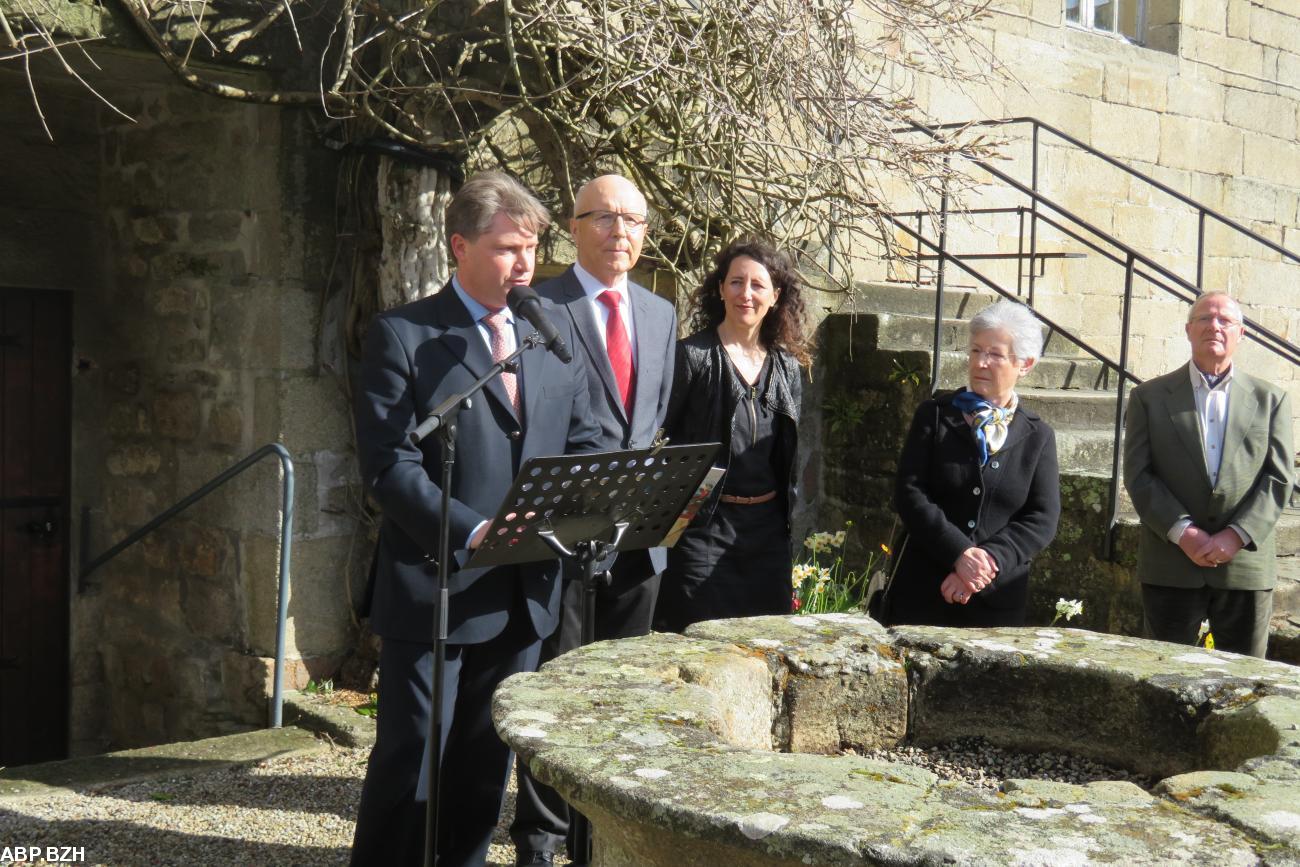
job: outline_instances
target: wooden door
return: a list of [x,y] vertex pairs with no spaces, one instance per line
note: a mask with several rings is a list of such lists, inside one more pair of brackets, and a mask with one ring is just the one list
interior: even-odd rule
[[0,767],[64,758],[67,746],[69,625],[68,514],[70,450],[71,302],[70,293],[0,288]]

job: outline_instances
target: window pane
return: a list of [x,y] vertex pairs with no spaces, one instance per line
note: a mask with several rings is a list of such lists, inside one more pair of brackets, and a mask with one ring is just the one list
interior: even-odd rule
[[1119,32],[1134,42],[1140,41],[1140,11],[1142,4],[1141,0],[1122,0],[1119,11]]
[[1075,23],[1080,23],[1080,4],[1081,0],[1065,0],[1065,17],[1067,21]]
[[1115,31],[1115,0],[1095,0],[1094,7],[1094,18],[1092,26],[1097,29],[1111,32]]

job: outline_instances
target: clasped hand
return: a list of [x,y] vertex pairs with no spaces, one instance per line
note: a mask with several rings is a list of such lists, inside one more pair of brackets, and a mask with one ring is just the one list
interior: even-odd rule
[[1216,567],[1221,564],[1231,561],[1242,547],[1242,539],[1232,528],[1226,528],[1213,535],[1195,526],[1188,526],[1179,539],[1178,545],[1189,559],[1198,565],[1205,567]]
[[940,590],[945,602],[952,604],[967,604],[972,596],[992,583],[998,571],[998,565],[993,557],[986,551],[977,547],[972,547],[965,550],[958,558],[954,565],[954,569],[942,582]]

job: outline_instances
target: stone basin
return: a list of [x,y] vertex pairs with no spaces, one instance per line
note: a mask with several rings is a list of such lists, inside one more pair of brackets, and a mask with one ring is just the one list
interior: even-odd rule
[[[886,629],[870,619],[843,614],[742,619],[698,624],[684,636],[664,634],[594,644],[565,655],[536,673],[513,676],[495,694],[493,713],[498,731],[535,774],[589,816],[594,830],[593,864],[729,867],[736,865],[1123,864],[1300,865],[1300,668],[1250,657],[1070,629],[1043,628],[960,630],[914,627]],[[997,792],[943,780],[918,767],[838,754],[842,750],[932,744],[975,735],[1015,750],[1067,752],[1161,779],[1152,793],[1121,780],[1078,785],[1032,780],[1007,780]]]

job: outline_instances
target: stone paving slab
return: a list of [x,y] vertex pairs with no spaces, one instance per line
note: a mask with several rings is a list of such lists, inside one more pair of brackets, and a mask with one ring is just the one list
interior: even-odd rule
[[348,747],[372,747],[375,741],[376,727],[375,717],[359,714],[349,706],[332,704],[320,697],[293,691],[284,693],[284,722],[311,731],[328,738],[338,745]]
[[99,755],[0,769],[0,806],[7,801],[75,793],[100,787],[155,779],[193,776],[237,765],[249,764],[273,758],[307,754],[328,749],[328,744],[306,729],[287,727],[278,729],[265,729],[193,741],[116,752]]

